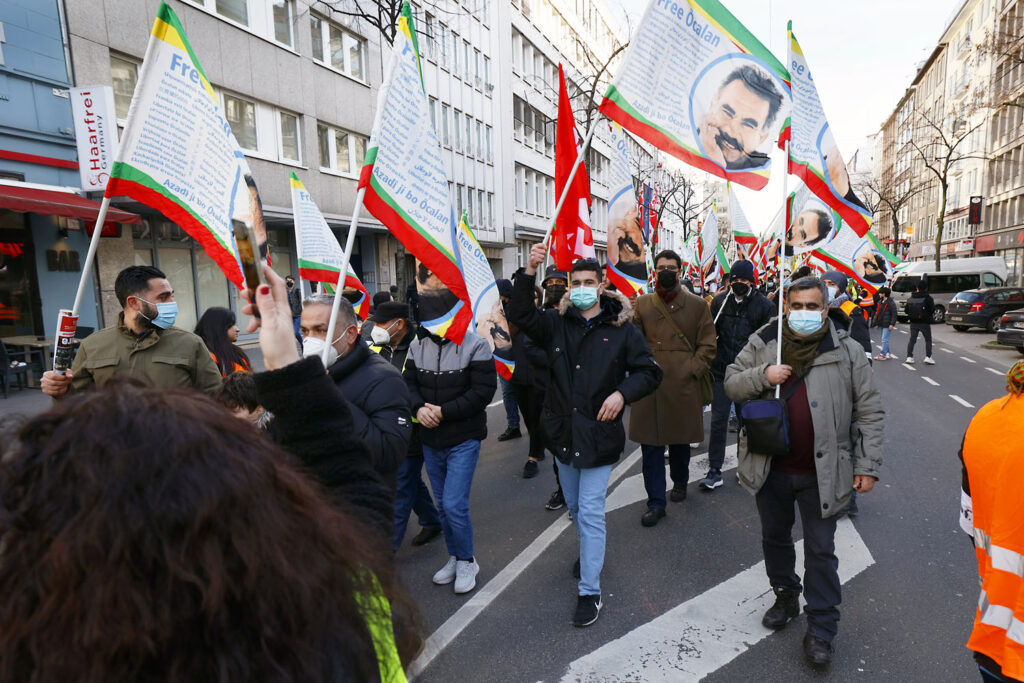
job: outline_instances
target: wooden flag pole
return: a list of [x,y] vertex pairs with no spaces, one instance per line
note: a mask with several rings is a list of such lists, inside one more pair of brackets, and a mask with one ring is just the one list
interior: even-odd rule
[[[783,175],[783,194],[784,200],[783,209],[783,224],[781,232],[781,242],[778,257],[779,261],[778,272],[778,278],[779,288],[777,293],[778,303],[777,342],[777,365],[782,365],[783,318],[784,290],[783,269],[785,258],[786,234],[788,227],[788,173],[789,151],[789,142],[787,139],[784,149],[785,155]],[[775,395],[776,399],[780,398],[781,392],[781,384],[775,386]]]

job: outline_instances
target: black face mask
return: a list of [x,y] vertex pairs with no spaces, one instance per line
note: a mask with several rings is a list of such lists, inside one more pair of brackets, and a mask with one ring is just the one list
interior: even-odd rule
[[662,288],[666,290],[674,288],[678,282],[678,273],[670,270],[662,270],[656,273],[657,284]]
[[567,290],[566,286],[560,285],[550,285],[545,291],[545,304],[550,305],[558,305],[564,296]]
[[743,297],[750,293],[750,285],[744,282],[734,282],[731,286],[732,291],[736,297]]

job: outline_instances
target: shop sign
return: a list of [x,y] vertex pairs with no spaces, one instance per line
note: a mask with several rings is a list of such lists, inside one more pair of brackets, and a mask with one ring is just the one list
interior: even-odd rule
[[109,86],[72,87],[70,94],[79,162],[81,188],[86,191],[104,191],[114,162],[114,156],[117,144],[117,128],[113,89]]
[[46,251],[47,269],[52,272],[77,272],[81,271],[80,256],[77,251],[51,249]]

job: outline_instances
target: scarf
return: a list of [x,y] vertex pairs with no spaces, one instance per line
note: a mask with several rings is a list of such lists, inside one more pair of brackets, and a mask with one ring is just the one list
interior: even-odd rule
[[783,324],[782,362],[792,367],[794,376],[802,375],[818,355],[818,348],[829,328],[827,319],[820,329],[808,336],[800,336],[790,328],[788,324]]

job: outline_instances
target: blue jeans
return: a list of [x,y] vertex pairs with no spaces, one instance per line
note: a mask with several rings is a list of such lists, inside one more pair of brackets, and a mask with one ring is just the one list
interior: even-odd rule
[[[642,444],[642,471],[645,487],[648,497],[648,509],[666,509],[666,482],[664,460],[664,446],[658,446]],[[670,475],[674,485],[685,489],[689,476],[689,465],[691,454],[690,444],[673,444],[668,446]]]
[[709,449],[709,463],[710,469],[721,470],[724,462],[725,449],[728,432],[728,424],[730,413],[734,408],[733,403],[726,393],[724,387],[724,382],[716,379],[713,385],[712,417],[710,426]]
[[881,333],[881,346],[880,355],[885,356],[890,353],[890,342],[891,330],[887,327],[883,327]]
[[508,429],[520,429],[520,422],[519,407],[511,381],[505,379],[499,376],[499,380],[503,398],[503,402],[506,414],[507,423]]
[[441,521],[430,494],[422,478],[421,473],[424,463],[424,458],[421,454],[407,456],[397,472],[394,514],[394,532],[392,547],[394,551],[400,547],[405,534],[411,512],[415,510],[421,527],[428,529],[441,529]]
[[461,560],[469,560],[474,557],[473,532],[469,509],[469,500],[472,481],[480,451],[481,442],[477,440],[468,440],[454,446],[446,448],[434,448],[423,445],[425,465],[438,505],[441,525],[449,554]]
[[560,480],[566,503],[570,511],[580,539],[580,552],[581,576],[578,586],[578,595],[597,595],[601,593],[600,576],[604,560],[606,536],[605,513],[605,499],[612,465],[583,469],[563,464],[559,469]]
[[762,527],[762,543],[767,575],[773,588],[785,587],[799,594],[802,582],[795,572],[795,550],[792,534],[795,518],[794,503],[800,512],[804,541],[804,565],[803,588],[807,603],[808,633],[829,642],[836,636],[840,616],[838,606],[841,601],[841,588],[834,540],[838,518],[834,516],[822,520],[817,478],[816,474],[794,475],[771,470],[762,488],[756,495],[756,503]]

